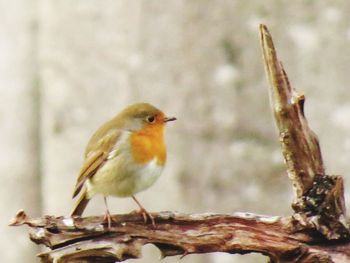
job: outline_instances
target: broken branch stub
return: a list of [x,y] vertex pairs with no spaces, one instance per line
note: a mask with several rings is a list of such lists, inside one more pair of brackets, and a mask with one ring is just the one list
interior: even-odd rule
[[328,239],[336,239],[349,237],[349,227],[345,219],[345,209],[344,200],[343,181],[340,176],[330,176],[325,174],[320,147],[317,136],[310,128],[304,115],[304,105],[305,99],[304,95],[300,95],[291,85],[282,64],[278,59],[271,35],[265,25],[260,25],[260,33],[262,50],[266,73],[270,83],[269,93],[271,106],[274,114],[276,124],[279,131],[279,138],[288,174],[292,182],[294,190],[296,194],[296,198],[292,205],[293,209],[297,214],[294,215],[295,221],[300,223],[299,227],[303,229],[315,229]]
[[325,174],[321,153],[317,137],[310,129],[304,115],[303,106],[304,108],[304,95],[299,95],[291,85],[281,63],[279,62],[271,36],[266,26],[262,25],[260,27],[261,42],[266,72],[270,83],[270,87],[269,92],[271,105],[279,132],[282,149],[289,176],[293,182],[297,198],[301,198],[312,186],[314,180],[314,176],[318,174],[322,175]]

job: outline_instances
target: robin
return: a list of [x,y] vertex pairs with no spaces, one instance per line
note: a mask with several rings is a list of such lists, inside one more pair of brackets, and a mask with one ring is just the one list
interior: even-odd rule
[[127,107],[113,118],[101,126],[93,135],[87,145],[85,152],[85,160],[80,170],[74,191],[73,198],[80,194],[80,196],[71,214],[73,216],[81,216],[91,198],[96,194],[103,194],[106,210],[104,218],[110,228],[111,224],[111,217],[107,203],[107,196],[128,197],[132,197],[139,207],[139,212],[143,217],[146,223],[148,216],[155,227],[154,218],[146,210],[135,197],[135,194],[150,187],[160,176],[166,161],[166,148],[164,140],[164,129],[167,122],[177,120],[173,117],[166,117],[164,113],[155,107],[147,103],[137,103]]

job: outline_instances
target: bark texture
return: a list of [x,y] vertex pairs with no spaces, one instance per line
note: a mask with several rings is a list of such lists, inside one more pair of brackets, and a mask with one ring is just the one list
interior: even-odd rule
[[297,224],[296,228],[315,230],[319,232],[328,239],[336,239],[349,238],[349,226],[345,219],[346,213],[344,195],[343,179],[339,176],[326,175],[321,154],[319,143],[316,135],[309,127],[306,119],[304,115],[304,105],[305,97],[297,92],[291,85],[281,63],[278,59],[270,34],[265,26],[261,24],[260,29],[261,42],[266,71],[270,84],[270,100],[275,119],[279,132],[279,138],[288,173],[296,193],[296,199],[292,206],[295,212],[294,219]]
[[76,261],[93,262],[108,262],[123,261],[127,259],[140,257],[142,246],[146,244],[154,244],[161,252],[162,257],[177,255],[185,256],[189,254],[198,253],[223,252],[244,254],[252,252],[257,252],[269,256],[272,262],[350,262],[350,242],[330,244],[320,238],[317,234],[312,235],[301,232],[294,231],[293,223],[294,219],[290,217],[266,216],[243,213],[239,213],[232,215],[206,214],[194,214],[190,215],[170,212],[152,213],[157,223],[154,229],[151,224],[145,224],[142,217],[135,214],[117,215],[113,216],[113,223],[110,229],[103,223],[103,217],[72,218],[68,217],[54,217],[50,216],[34,219],[28,218],[24,212],[20,211],[12,223],[14,225],[26,224],[31,227],[29,234],[32,241],[38,244],[43,244],[50,248],[50,251],[39,254],[42,262],[72,262]]

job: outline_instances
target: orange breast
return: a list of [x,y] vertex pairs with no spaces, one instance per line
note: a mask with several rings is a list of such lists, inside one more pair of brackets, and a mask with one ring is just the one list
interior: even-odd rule
[[144,164],[156,158],[157,160],[157,164],[163,166],[166,160],[166,149],[164,141],[164,125],[160,124],[156,124],[154,125],[148,126],[144,128],[140,131],[132,134],[130,138],[131,142],[132,150],[132,154],[134,158],[137,163]]

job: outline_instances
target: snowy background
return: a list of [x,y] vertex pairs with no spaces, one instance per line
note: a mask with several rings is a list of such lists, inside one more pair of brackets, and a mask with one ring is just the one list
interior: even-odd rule
[[[150,102],[179,120],[167,126],[168,162],[163,175],[153,187],[137,196],[149,211],[174,210],[184,212],[206,212],[231,213],[237,211],[245,211],[274,215],[287,215],[291,213],[292,189],[287,178],[269,105],[267,86],[259,43],[258,25],[263,22],[270,28],[278,52],[293,85],[306,95],[306,114],[312,129],[318,134],[328,174],[343,174],[346,185],[346,199],[349,207],[350,182],[348,175],[350,168],[350,18],[350,1],[212,0],[178,1],[136,0],[16,0],[10,1],[0,0],[0,119],[1,151],[0,232],[1,262],[36,262],[37,247],[31,244],[24,228],[7,228],[8,222],[21,207],[31,216],[51,215],[68,215],[73,205],[71,196],[87,140],[97,127],[130,103],[141,101]],[[267,258],[256,255],[231,255],[218,253],[207,255],[189,255],[180,261],[186,263],[267,262]],[[131,199],[109,198],[112,213],[127,213],[137,207]],[[103,198],[96,197],[87,208],[86,215],[104,213]],[[129,262],[158,262],[159,253],[153,246],[144,248],[144,259]],[[161,261],[166,263],[179,262],[179,256]]]

